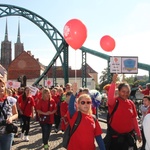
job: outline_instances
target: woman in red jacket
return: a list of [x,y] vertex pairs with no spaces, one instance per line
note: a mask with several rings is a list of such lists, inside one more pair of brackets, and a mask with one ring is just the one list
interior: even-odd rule
[[[19,96],[18,101],[18,108],[21,115],[21,117],[23,122],[21,135],[21,139],[27,141],[29,141],[29,137],[28,137],[30,126],[30,120],[32,116],[33,118],[34,114],[34,109],[35,103],[34,105],[34,100],[30,93],[30,89],[29,87],[25,87],[23,94]],[[25,131],[25,135],[24,133]]]
[[53,122],[54,124],[54,114],[56,111],[56,104],[54,100],[53,100],[49,89],[48,88],[44,88],[42,93],[42,97],[39,101],[37,105],[37,111],[39,115],[39,119],[40,125],[42,129],[42,138],[44,146],[44,150],[48,150],[49,149],[48,142],[50,134],[52,127]]
[[141,142],[141,135],[140,130],[138,126],[137,118],[137,114],[136,110],[135,105],[132,101],[128,99],[130,94],[130,86],[126,83],[123,82],[118,85],[117,84],[118,92],[118,97],[115,97],[114,95],[116,86],[117,74],[114,74],[113,77],[111,85],[108,92],[108,111],[110,115],[113,111],[116,105],[116,102],[118,102],[118,105],[115,112],[114,112],[109,125],[110,125],[111,139],[110,150],[127,150],[131,149],[133,150],[137,150],[136,141],[135,137],[134,132],[136,132],[137,136],[139,142]]

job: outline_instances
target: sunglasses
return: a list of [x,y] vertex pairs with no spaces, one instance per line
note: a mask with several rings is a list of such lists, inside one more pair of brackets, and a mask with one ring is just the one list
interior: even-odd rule
[[93,102],[89,101],[82,101],[80,102],[83,106],[86,102],[86,104],[91,104]]

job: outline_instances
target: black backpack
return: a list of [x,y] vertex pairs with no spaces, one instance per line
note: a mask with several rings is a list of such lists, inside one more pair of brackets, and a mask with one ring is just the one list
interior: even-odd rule
[[114,108],[112,112],[111,113],[110,115],[108,112],[107,117],[107,128],[106,135],[103,140],[105,145],[106,150],[110,150],[111,136],[111,126],[110,125],[112,121],[112,118],[114,114],[118,107],[119,103],[118,99],[117,101],[116,99],[116,103]]
[[[63,138],[62,146],[67,149],[69,141],[71,137],[76,130],[80,123],[81,122],[82,114],[79,110],[78,113],[78,115],[73,127],[72,126],[72,130],[71,127],[68,123],[68,125],[64,133]],[[97,120],[95,115],[93,115],[94,122],[95,121]]]
[[71,137],[79,125],[82,117],[82,115],[80,111],[78,111],[78,115],[76,120],[72,129],[71,128],[70,124],[69,123],[64,133],[63,138],[62,146],[67,149],[69,141]]
[[119,102],[120,101],[116,100],[116,103],[112,112],[110,113],[112,114],[107,113],[107,127],[111,124],[112,120],[112,118],[114,114],[118,107]]

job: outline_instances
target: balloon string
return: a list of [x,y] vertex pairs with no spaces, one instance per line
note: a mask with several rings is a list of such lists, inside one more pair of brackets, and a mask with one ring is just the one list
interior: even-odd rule
[[76,68],[76,49],[75,51],[75,84],[76,82],[77,71]]

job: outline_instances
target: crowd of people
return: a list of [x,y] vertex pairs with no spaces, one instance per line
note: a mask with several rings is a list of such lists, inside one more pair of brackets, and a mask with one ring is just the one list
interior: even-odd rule
[[[100,150],[137,150],[137,141],[142,144],[141,150],[150,150],[150,127],[149,129],[150,121],[150,87],[148,83],[145,90],[139,85],[139,91],[144,94],[143,99],[143,103],[141,106],[142,116],[140,124],[141,124],[141,129],[139,125],[136,108],[132,100],[128,99],[131,91],[130,87],[126,82],[117,83],[117,74],[113,74],[112,83],[106,88],[108,101],[107,102],[108,112],[109,116],[107,133],[109,136],[109,141],[102,137],[102,129],[100,124],[97,118],[97,105],[95,105],[95,101],[92,97],[88,88],[79,88],[76,83],[68,83],[64,86],[52,86],[51,88],[41,87],[38,89],[35,95],[31,95],[31,91],[30,87],[21,87],[17,89],[7,88],[4,82],[0,78],[0,145],[0,149],[10,150],[13,142],[14,137],[14,133],[9,133],[9,134],[5,132],[6,125],[1,124],[5,119],[7,125],[8,124],[13,123],[14,119],[20,121],[21,132],[20,139],[28,142],[30,139],[30,124],[31,118],[35,118],[35,121],[38,121],[41,128],[41,137],[43,144],[44,149],[47,150],[49,149],[49,143],[48,143],[52,128],[52,125],[54,125],[55,134],[59,132],[59,129],[63,133],[67,129],[68,123],[72,128],[80,111],[82,117],[79,126],[71,137],[67,149],[70,150],[95,150],[95,140]],[[4,117],[4,112],[7,116],[7,118]],[[7,99],[8,103],[5,102]]]

